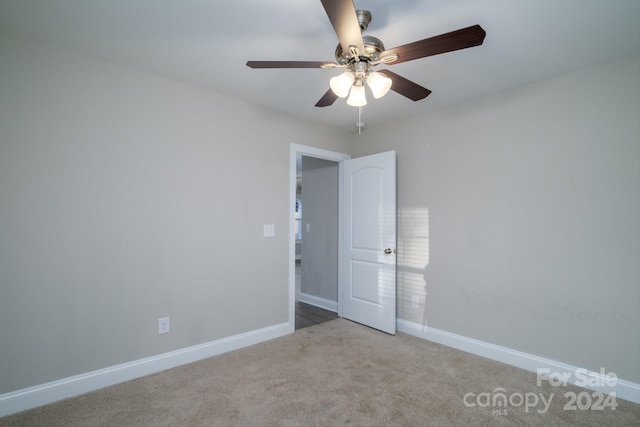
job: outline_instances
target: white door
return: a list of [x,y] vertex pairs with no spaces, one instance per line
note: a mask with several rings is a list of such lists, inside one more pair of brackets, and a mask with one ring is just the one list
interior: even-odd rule
[[340,171],[342,179],[342,228],[343,236],[339,275],[341,295],[342,316],[346,318],[392,334],[396,333],[396,159],[395,150],[383,153],[347,160],[340,163]]

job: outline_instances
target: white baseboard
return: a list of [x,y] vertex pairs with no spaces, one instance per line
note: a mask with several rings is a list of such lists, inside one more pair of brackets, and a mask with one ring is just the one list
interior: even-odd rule
[[568,383],[575,384],[594,391],[598,391],[607,394],[615,392],[617,397],[640,404],[640,384],[618,378],[613,385],[607,385],[607,382],[611,383],[611,379],[600,372],[595,372],[573,366],[560,362],[503,347],[429,327],[413,322],[397,318],[397,325],[398,331],[493,360],[536,373],[541,372],[540,376],[550,376],[546,373],[558,378],[566,378]]
[[337,313],[337,302],[326,299],[308,294],[304,293],[298,293],[298,300],[301,302],[319,307]]
[[[102,369],[0,395],[0,417],[8,415],[109,386],[224,353],[290,334],[292,330],[289,322],[269,327],[131,362]],[[589,371],[560,362],[484,342],[422,325],[414,322],[397,319],[398,331],[523,369],[536,373],[541,369],[547,369],[551,372],[566,375],[569,383],[575,384],[577,378],[584,378],[584,372],[597,383],[605,385],[606,379],[601,373]],[[585,386],[585,388],[606,393],[615,392],[617,397],[640,404],[640,384],[617,378],[615,386]],[[337,303],[319,298],[324,306],[310,302],[309,303],[333,311],[337,311]],[[322,301],[334,304],[327,304]]]
[[202,344],[106,368],[0,395],[0,417],[92,391],[196,361],[283,336],[292,333],[293,329],[289,323],[284,323],[248,332]]

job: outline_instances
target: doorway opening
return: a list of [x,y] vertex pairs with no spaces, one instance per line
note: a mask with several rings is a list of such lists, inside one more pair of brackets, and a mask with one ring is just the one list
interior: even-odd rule
[[291,213],[289,307],[289,321],[291,329],[296,330],[339,317],[338,281],[339,190],[339,177],[338,166],[339,162],[351,158],[348,155],[291,143],[291,185],[290,189]]

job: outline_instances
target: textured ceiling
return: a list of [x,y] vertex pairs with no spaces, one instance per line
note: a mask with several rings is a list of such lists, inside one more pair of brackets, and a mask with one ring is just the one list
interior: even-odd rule
[[[342,70],[303,69],[273,70],[248,69],[246,60],[295,60],[332,61],[337,39],[319,0],[46,0],[0,0],[0,33],[41,40],[84,54],[285,112],[300,118],[353,130],[359,111],[340,98],[332,107],[318,108],[313,106],[328,88],[328,80]],[[427,99],[415,103],[393,92],[378,100],[371,97],[362,114],[368,130],[386,122],[423,114],[433,109],[525,84],[586,66],[640,52],[640,0],[358,0],[355,7],[372,11],[373,21],[366,32],[381,39],[387,49],[478,23],[488,32],[482,46],[390,66],[391,70],[434,91]]]

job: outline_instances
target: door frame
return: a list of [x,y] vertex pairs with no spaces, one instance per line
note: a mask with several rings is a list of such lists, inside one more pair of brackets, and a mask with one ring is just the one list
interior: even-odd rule
[[[289,306],[288,326],[291,333],[295,332],[295,210],[297,178],[296,173],[296,159],[298,155],[323,159],[338,162],[350,159],[350,155],[309,146],[292,143],[290,145],[290,165],[289,212]],[[342,222],[341,218],[342,208],[342,198],[339,194],[338,207],[339,212],[338,225],[338,231],[340,237],[342,234]],[[340,285],[338,282],[338,316],[342,312],[340,293]],[[339,237],[338,248],[338,262],[342,251],[342,239]],[[342,178],[340,175],[339,180],[339,185],[342,185]]]

